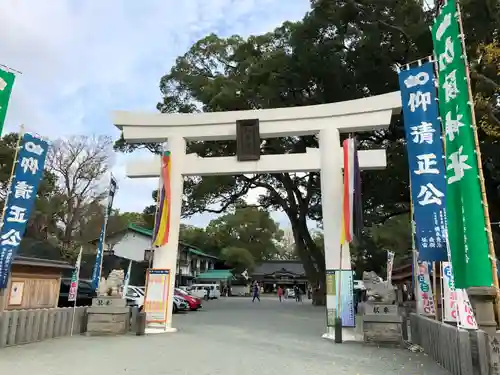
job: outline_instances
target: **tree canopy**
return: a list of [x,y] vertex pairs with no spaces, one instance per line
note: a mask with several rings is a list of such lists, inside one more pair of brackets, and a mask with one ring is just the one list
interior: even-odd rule
[[[160,90],[163,97],[157,108],[163,113],[206,111],[206,112],[300,106],[345,101],[399,90],[395,64],[404,64],[432,55],[432,41],[429,29],[436,9],[424,8],[420,0],[311,0],[311,9],[300,22],[287,22],[267,33],[246,38],[236,35],[225,38],[212,34],[196,42],[160,80]],[[263,188],[265,192],[258,200],[262,209],[283,211],[290,221],[298,254],[311,281],[323,282],[325,267],[323,251],[308,229],[307,219],[322,221],[320,184],[318,172],[300,174],[282,173],[248,176],[215,176],[186,178],[183,214],[187,216],[202,212],[224,212],[238,203],[252,187]],[[500,221],[500,154],[498,150],[499,124],[498,83],[500,9],[495,0],[462,0],[463,14],[468,53],[471,64],[479,131],[491,217],[493,221]],[[381,249],[376,245],[371,226],[383,224],[393,216],[408,213],[410,204],[408,173],[403,124],[400,116],[394,116],[390,129],[358,135],[363,149],[383,148],[387,151],[388,168],[382,171],[362,172],[365,219],[364,235],[353,256],[359,262],[381,257]],[[319,147],[315,136],[269,139],[261,143],[261,154],[302,153],[309,147]],[[203,157],[235,155],[235,141],[218,142],[191,142],[187,150]],[[129,145],[121,138],[114,146],[118,150],[130,152],[139,147],[159,152],[159,144]]]

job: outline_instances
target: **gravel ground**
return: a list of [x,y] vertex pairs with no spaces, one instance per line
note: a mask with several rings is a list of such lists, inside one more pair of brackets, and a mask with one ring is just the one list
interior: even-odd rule
[[282,375],[327,374],[344,375],[444,375],[449,374],[422,353],[412,353],[406,350],[369,347],[356,343],[335,344],[320,337],[324,332],[325,313],[324,309],[288,301],[282,303],[270,298],[263,298],[261,302],[252,303],[250,299],[234,297],[206,303],[203,311],[181,314],[174,316],[174,326],[180,330],[176,333],[155,335],[143,337],[130,336],[112,337],[80,337],[64,338],[0,350],[0,372],[5,374],[68,375],[108,374],[153,375],[165,374],[208,375],[255,375]]

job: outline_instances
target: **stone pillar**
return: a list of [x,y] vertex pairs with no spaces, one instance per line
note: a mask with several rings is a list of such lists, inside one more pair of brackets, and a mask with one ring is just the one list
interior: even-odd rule
[[[340,269],[342,264],[340,256],[341,219],[342,211],[341,207],[342,201],[343,184],[342,173],[343,158],[339,148],[340,144],[340,139],[338,129],[332,127],[320,131],[319,138],[321,165],[321,188],[322,200],[323,220],[325,263],[327,270],[331,270]],[[335,300],[327,295],[326,307],[327,312],[336,309]],[[333,327],[327,327],[326,333],[322,337],[334,340],[334,332]]]
[[469,287],[467,291],[475,316],[478,327],[491,335],[495,335],[496,331],[495,308],[494,304],[496,296],[496,292],[494,287]]
[[176,275],[179,235],[183,188],[183,175],[182,177],[183,164],[186,153],[186,144],[184,138],[177,136],[168,137],[168,149],[171,153],[170,180],[171,197],[170,210],[170,221],[169,236],[167,244],[156,249],[154,259],[153,268],[171,269],[170,282],[168,293],[167,320],[167,331],[176,332],[172,325],[172,312],[174,291]]

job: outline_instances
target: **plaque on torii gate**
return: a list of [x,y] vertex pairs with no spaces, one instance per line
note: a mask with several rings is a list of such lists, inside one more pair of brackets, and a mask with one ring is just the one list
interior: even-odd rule
[[242,162],[249,161],[258,161],[260,158],[260,147],[261,141],[259,129],[259,119],[244,119],[236,121],[236,137],[237,149],[236,153],[238,161]]

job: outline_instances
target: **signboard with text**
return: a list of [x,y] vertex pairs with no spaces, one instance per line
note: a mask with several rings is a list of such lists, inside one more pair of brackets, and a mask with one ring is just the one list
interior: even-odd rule
[[149,269],[147,277],[146,291],[144,308],[146,315],[146,324],[148,328],[162,328],[166,327],[168,314],[167,312],[168,304],[168,296],[170,281],[170,269]]
[[419,251],[419,261],[447,261],[445,222],[445,198],[446,188],[444,158],[437,100],[436,95],[434,67],[430,61],[419,66],[399,72],[399,79],[403,109],[410,172],[411,192],[414,209],[414,217],[416,229],[416,246]]
[[15,167],[6,201],[5,214],[0,233],[0,289],[6,288],[13,259],[22,240],[37,194],[39,184],[43,176],[45,161],[49,145],[46,141],[37,136],[27,133],[21,139]]

